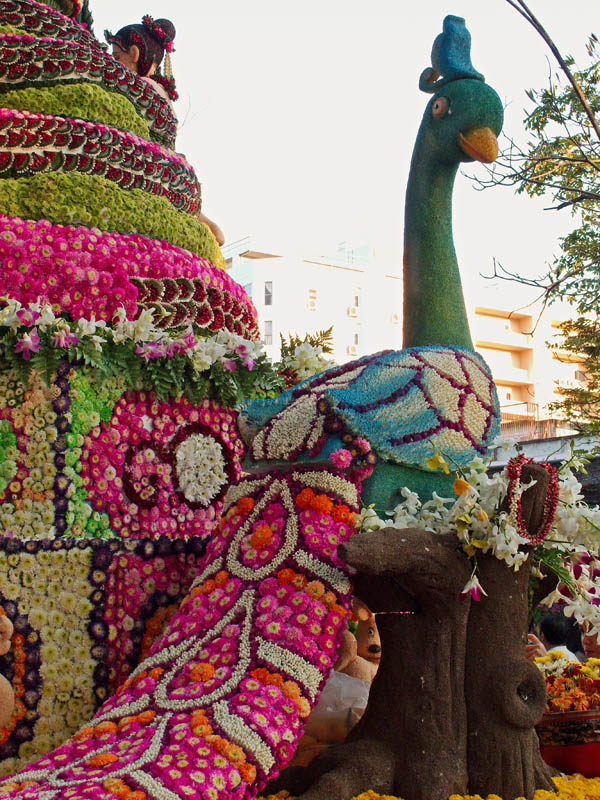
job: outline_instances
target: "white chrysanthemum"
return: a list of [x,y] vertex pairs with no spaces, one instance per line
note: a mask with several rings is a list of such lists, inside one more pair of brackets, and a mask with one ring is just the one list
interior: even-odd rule
[[175,468],[180,488],[187,500],[191,502],[207,505],[217,496],[227,480],[225,456],[221,445],[212,437],[198,433],[189,436],[178,445],[175,456]]

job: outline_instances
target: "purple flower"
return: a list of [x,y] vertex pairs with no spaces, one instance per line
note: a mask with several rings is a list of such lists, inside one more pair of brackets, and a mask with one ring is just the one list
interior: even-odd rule
[[237,366],[235,360],[231,358],[226,358],[221,360],[224,368],[230,371],[235,371]]
[[34,326],[29,334],[24,334],[17,342],[15,346],[15,352],[20,352],[25,360],[29,360],[32,352],[37,352],[39,349],[40,339],[36,329]]
[[482,595],[487,596],[487,594],[482,588],[476,575],[473,573],[471,577],[464,587],[461,593],[461,597],[464,599],[469,596],[471,596],[473,600],[479,602],[481,599]]
[[55,347],[62,348],[66,348],[73,344],[77,343],[79,340],[77,336],[68,331],[64,329],[61,329],[55,332],[52,337],[52,341]]
[[30,326],[35,325],[40,316],[39,312],[29,309],[21,309],[16,311],[16,315],[21,323],[21,324]]
[[155,342],[146,342],[141,345],[138,345],[135,352],[143,357],[147,361],[153,358],[163,357],[166,354],[164,348],[159,344]]

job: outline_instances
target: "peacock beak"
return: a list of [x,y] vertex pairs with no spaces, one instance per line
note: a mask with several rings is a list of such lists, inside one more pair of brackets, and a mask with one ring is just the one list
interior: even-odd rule
[[460,147],[467,155],[476,160],[483,163],[491,163],[495,161],[498,155],[498,142],[496,136],[492,130],[487,127],[473,129],[467,132],[458,134],[458,142]]

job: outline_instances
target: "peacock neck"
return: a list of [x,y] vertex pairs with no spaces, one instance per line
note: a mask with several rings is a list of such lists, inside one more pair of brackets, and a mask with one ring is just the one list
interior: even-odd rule
[[403,347],[443,344],[473,348],[471,339],[452,233],[452,192],[458,163],[441,164],[434,161],[420,130],[413,155],[406,194],[404,248]]

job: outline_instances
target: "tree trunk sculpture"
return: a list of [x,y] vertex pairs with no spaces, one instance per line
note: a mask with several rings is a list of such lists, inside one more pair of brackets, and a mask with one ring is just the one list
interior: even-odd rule
[[[542,761],[534,728],[545,708],[545,688],[542,674],[524,658],[527,625],[529,561],[517,573],[491,555],[478,556],[480,578],[487,595],[478,602],[462,599],[460,593],[473,568],[453,534],[432,534],[419,529],[388,529],[357,535],[339,549],[342,556],[356,569],[355,592],[376,614],[382,642],[382,658],[364,716],[345,741],[319,755],[308,767],[286,773],[268,789],[287,788],[303,800],[346,800],[369,789],[413,800],[446,800],[450,794],[499,794],[507,800],[519,796],[531,798],[536,788],[552,789],[552,770]],[[542,516],[547,484],[547,471],[533,465],[523,467],[523,480],[534,476],[537,483],[523,494],[523,520],[529,531],[536,531]]]
[[[529,613],[528,591],[531,558],[516,572],[490,554],[478,557],[480,580],[488,596],[472,605],[468,620],[465,695],[468,719],[468,745],[469,791],[484,796],[492,792],[508,799],[519,796],[532,797],[536,789],[555,790],[551,778],[553,771],[541,758],[537,736],[534,728],[544,712],[546,701],[545,683],[541,672],[524,658]],[[523,469],[523,480],[533,477],[537,483],[522,495],[522,520],[530,533],[535,533],[541,525],[549,477],[548,471],[536,465],[525,465]]]

